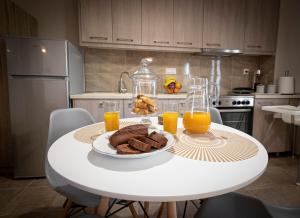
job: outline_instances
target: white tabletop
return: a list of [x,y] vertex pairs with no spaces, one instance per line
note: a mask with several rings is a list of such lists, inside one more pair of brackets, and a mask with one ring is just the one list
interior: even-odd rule
[[[254,156],[246,160],[234,162],[213,162],[194,160],[178,156],[166,151],[151,157],[140,159],[119,159],[103,156],[92,151],[92,146],[78,141],[73,137],[74,131],[67,134],[58,139],[51,147],[48,153],[48,159],[51,166],[56,171],[72,185],[83,190],[96,194],[109,197],[129,200],[169,202],[170,201],[180,201],[196,199],[201,199],[234,191],[250,184],[262,174],[266,168],[268,160],[268,156],[266,151],[262,144],[252,137],[242,132],[229,127],[212,123],[211,128],[235,133],[252,141],[258,146],[258,153]],[[181,118],[179,121],[179,127],[183,127]],[[135,118],[125,120],[136,121]]]

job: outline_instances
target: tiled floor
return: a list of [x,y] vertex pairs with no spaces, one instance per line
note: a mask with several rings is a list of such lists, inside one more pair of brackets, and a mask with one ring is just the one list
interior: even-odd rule
[[[64,198],[51,189],[48,185],[45,179],[25,180],[12,180],[4,177],[0,177],[0,218],[13,218],[17,217],[24,218],[51,218],[62,217],[63,212],[62,207],[64,200]],[[297,161],[289,157],[279,157],[281,158],[271,157],[269,161],[268,167],[265,173],[255,182],[243,189],[239,190],[239,192],[259,198],[275,204],[289,206],[300,207],[300,186],[296,187],[295,182],[297,166]],[[150,203],[150,214],[154,217],[157,213],[159,204],[155,203]],[[128,209],[126,209],[121,213],[113,217],[130,217],[130,213]],[[195,211],[194,207],[190,204],[188,208],[188,212],[186,217],[192,217]],[[182,215],[184,203],[180,202],[178,205],[178,214],[180,218]],[[136,205],[136,208],[141,215],[141,209]],[[163,217],[167,217],[165,213]]]

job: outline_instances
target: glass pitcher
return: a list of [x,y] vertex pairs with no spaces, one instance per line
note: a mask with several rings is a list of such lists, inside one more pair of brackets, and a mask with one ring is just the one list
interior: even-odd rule
[[208,79],[203,77],[196,78],[191,78],[190,84],[187,95],[186,103],[186,107],[185,111],[183,115],[183,120],[184,128],[190,133],[204,133],[208,131],[210,127],[211,120],[209,110],[209,100],[208,89],[209,85],[208,83]]
[[[132,109],[132,113],[142,116],[147,117],[153,115],[157,112],[157,78],[156,74],[151,71],[147,66],[154,60],[151,58],[143,58],[141,62],[139,69],[131,76],[132,80],[132,85],[133,91],[132,89],[133,98]],[[150,119],[146,118],[144,119],[145,123],[150,122]]]

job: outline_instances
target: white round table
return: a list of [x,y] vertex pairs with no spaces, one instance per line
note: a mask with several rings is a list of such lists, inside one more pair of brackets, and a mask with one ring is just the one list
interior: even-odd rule
[[[146,201],[171,202],[201,199],[219,195],[237,190],[248,185],[260,177],[266,168],[268,160],[268,156],[264,146],[252,137],[238,130],[222,125],[212,123],[211,128],[214,129],[232,132],[253,141],[258,148],[257,154],[249,159],[233,162],[211,162],[194,160],[175,155],[167,151],[146,158],[138,159],[119,159],[101,155],[93,151],[91,145],[80,142],[73,137],[75,130],[59,138],[50,148],[48,154],[48,159],[52,168],[59,174],[70,184],[80,189],[106,197],[138,201]],[[182,119],[179,119],[177,126],[183,128]],[[125,121],[137,121],[137,118],[130,118]],[[158,118],[153,118],[155,123]]]

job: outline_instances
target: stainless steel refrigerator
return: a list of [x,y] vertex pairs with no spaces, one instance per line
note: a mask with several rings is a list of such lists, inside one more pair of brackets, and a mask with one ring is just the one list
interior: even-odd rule
[[6,38],[7,66],[8,75],[10,116],[14,158],[14,178],[35,177],[39,177],[44,176],[44,166],[45,150],[47,141],[49,117],[52,110],[70,107],[70,95],[84,92],[84,82],[83,59],[80,50],[67,41],[63,40],[48,40],[29,38]]

